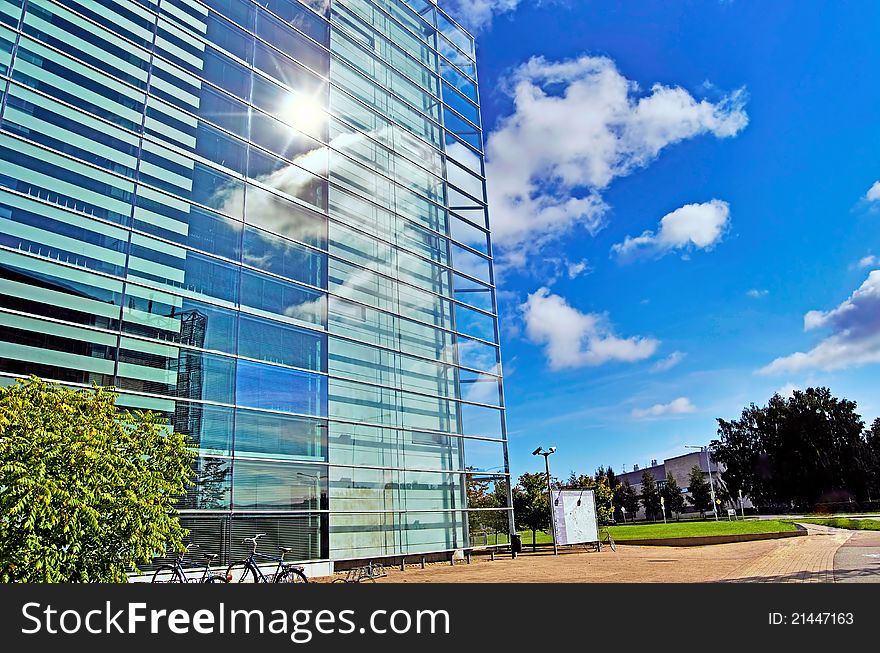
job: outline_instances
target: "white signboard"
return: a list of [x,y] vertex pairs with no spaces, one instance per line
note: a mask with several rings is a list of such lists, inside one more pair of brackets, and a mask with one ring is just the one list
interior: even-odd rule
[[598,542],[599,538],[597,514],[594,494],[592,490],[554,490],[552,494],[557,543],[561,545],[565,545]]

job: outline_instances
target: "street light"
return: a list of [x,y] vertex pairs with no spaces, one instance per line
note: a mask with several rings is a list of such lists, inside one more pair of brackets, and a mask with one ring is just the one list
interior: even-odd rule
[[709,453],[709,446],[703,446],[685,445],[685,448],[696,449],[706,453],[707,470],[709,475],[711,499],[714,516],[716,521],[719,521],[718,509],[717,509],[713,478],[711,468],[711,463]]
[[539,455],[544,456],[545,460],[545,467],[547,479],[548,495],[548,504],[550,509],[551,523],[553,534],[554,555],[558,555],[558,549],[555,522],[555,516],[552,503],[552,496],[551,481],[548,457],[556,451],[556,447],[554,446],[545,451],[541,446],[531,453],[536,456]]

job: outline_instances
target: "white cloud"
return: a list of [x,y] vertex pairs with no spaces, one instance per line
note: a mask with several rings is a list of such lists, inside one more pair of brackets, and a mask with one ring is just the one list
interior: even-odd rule
[[707,133],[723,139],[737,135],[748,123],[744,90],[735,91],[716,102],[695,99],[685,89],[656,84],[646,93],[641,92],[637,84],[622,75],[611,58],[584,56],[574,60],[551,61],[536,56],[516,69],[507,81],[506,88],[514,101],[514,113],[502,119],[487,140],[487,175],[495,241],[507,256],[522,255],[523,250],[532,250],[578,226],[594,233],[603,226],[608,208],[601,194],[613,180],[651,163],[665,147]]
[[765,297],[769,295],[769,290],[765,289],[751,289],[745,293],[747,296],[754,299],[759,299]]
[[576,263],[568,262],[568,277],[573,280],[582,274],[586,272],[590,271],[589,264],[587,260],[582,260]]
[[680,397],[667,404],[657,404],[649,408],[643,409],[633,409],[632,416],[637,419],[657,418],[675,415],[694,413],[697,409],[689,399],[685,397]]
[[570,306],[562,296],[551,294],[547,288],[542,288],[528,296],[527,301],[520,306],[526,325],[526,333],[530,341],[543,346],[551,369],[573,368],[600,365],[611,361],[634,362],[649,358],[655,353],[660,343],[654,339],[642,337],[620,338],[615,334],[605,314],[585,314]]
[[866,200],[870,202],[876,202],[880,201],[880,181],[876,181],[868,191],[865,197]]
[[872,271],[864,283],[845,301],[830,311],[811,311],[804,316],[804,330],[828,329],[831,333],[810,350],[778,358],[760,370],[760,374],[772,374],[798,372],[809,369],[830,370],[844,369],[880,361],[880,271]]
[[778,389],[775,394],[777,394],[786,399],[791,398],[793,395],[794,391],[799,391],[802,389],[800,387],[792,383],[787,383],[787,384]]
[[487,26],[492,20],[494,16],[514,11],[522,0],[449,0],[443,5],[450,15],[470,30],[478,30]]
[[872,267],[876,265],[880,262],[876,256],[872,255],[869,255],[862,258],[858,263],[858,268],[863,268]]
[[658,373],[667,371],[675,367],[685,358],[687,354],[679,351],[675,351],[670,355],[654,364],[651,369],[652,372]]
[[668,214],[661,219],[657,232],[647,231],[637,237],[626,237],[623,243],[613,244],[612,251],[625,260],[642,254],[663,255],[674,250],[710,249],[721,240],[729,223],[730,213],[729,203],[714,199],[706,203],[685,205]]

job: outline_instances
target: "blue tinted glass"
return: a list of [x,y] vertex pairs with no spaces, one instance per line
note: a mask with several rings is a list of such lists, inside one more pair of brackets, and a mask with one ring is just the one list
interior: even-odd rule
[[327,384],[326,377],[244,360],[239,360],[236,378],[236,401],[239,406],[317,416],[327,416]]

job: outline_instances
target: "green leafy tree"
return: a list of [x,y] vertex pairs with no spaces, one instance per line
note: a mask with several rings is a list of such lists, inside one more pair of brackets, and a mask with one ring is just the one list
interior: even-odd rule
[[183,434],[171,432],[157,414],[117,409],[115,393],[99,388],[73,390],[32,378],[0,389],[0,579],[5,582],[126,582],[126,573],[170,550],[179,550],[186,532],[177,519],[175,505],[191,479],[194,456]]
[[706,511],[711,509],[711,488],[704,475],[704,473],[698,465],[694,465],[689,475],[689,491],[690,495],[689,500],[693,507],[701,513],[701,516],[705,516]]
[[662,495],[665,501],[665,506],[670,518],[674,514],[679,517],[686,505],[686,501],[681,489],[671,472],[667,472],[665,486],[662,491]]
[[634,519],[640,507],[640,502],[638,493],[629,481],[625,479],[617,487],[615,494],[615,504],[619,509],[623,508],[630,517],[630,519]]
[[642,474],[641,502],[646,514],[646,518],[654,520],[657,516],[661,514],[661,496],[655,479],[649,470],[645,470]]
[[536,531],[547,531],[550,527],[550,512],[549,499],[547,494],[546,475],[542,473],[525,473],[519,477],[518,485],[513,488],[513,503],[515,519],[518,528],[524,528],[532,531],[532,543],[534,549],[536,542]]
[[468,508],[484,509],[468,513],[469,519],[470,534],[508,532],[507,512],[496,510],[507,506],[506,483],[484,473],[475,472],[473,468],[468,468],[466,479],[468,503]]
[[585,474],[578,476],[573,471],[568,480],[562,487],[562,489],[573,490],[583,489],[593,491],[596,502],[597,519],[601,521],[612,519],[612,508],[613,494],[605,476],[600,476],[595,478]]
[[739,420],[718,420],[718,439],[712,442],[713,458],[725,467],[721,478],[734,495],[741,490],[759,505],[785,507],[792,506],[799,511],[809,509],[818,503],[833,503],[866,497],[869,489],[871,473],[864,432],[864,423],[857,411],[855,402],[834,397],[828,388],[809,388],[804,391],[796,391],[787,399],[776,393],[763,408],[753,405],[743,410]]

